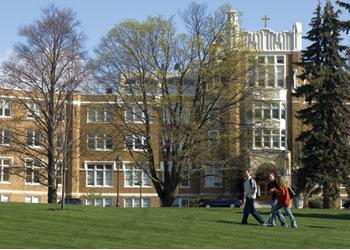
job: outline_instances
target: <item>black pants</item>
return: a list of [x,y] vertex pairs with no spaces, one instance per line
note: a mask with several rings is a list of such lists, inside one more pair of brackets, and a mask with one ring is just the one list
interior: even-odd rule
[[254,205],[254,199],[250,198],[246,198],[245,204],[243,212],[242,224],[247,224],[248,217],[250,213],[251,213],[256,220],[261,224],[265,223],[264,222],[263,218],[261,216],[257,211]]

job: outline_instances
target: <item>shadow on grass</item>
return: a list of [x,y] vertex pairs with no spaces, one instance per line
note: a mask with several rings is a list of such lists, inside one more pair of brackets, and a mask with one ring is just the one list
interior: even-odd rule
[[306,225],[305,227],[313,228],[324,229],[335,229],[335,227],[320,226],[310,226]]
[[346,220],[350,220],[350,214],[327,214],[319,213],[321,214],[313,213],[293,213],[295,217],[315,218],[324,219],[333,219]]
[[257,226],[261,227],[260,226],[259,224],[252,224],[254,223],[250,224],[241,224],[241,222],[231,221],[219,220],[214,221],[212,222],[220,223],[231,224],[240,225],[244,227],[247,226]]
[[[302,213],[294,212],[297,210],[292,210],[294,216],[297,217],[313,218],[326,219],[333,219],[346,220],[350,220],[350,214],[337,214],[319,213],[308,213],[306,212]],[[260,214],[263,215],[268,215],[270,214],[269,210],[268,212],[263,211],[259,211],[259,209],[257,209]],[[281,210],[285,217],[286,216],[287,216],[283,209]],[[237,211],[234,213],[243,214],[243,212],[242,212]]]

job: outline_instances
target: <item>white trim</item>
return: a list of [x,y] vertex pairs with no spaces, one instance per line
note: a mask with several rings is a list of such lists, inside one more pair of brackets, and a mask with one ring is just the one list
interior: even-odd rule
[[[101,101],[102,102],[94,101],[75,101],[78,102],[81,104],[114,104],[121,103],[123,102],[109,101],[103,101],[105,102]],[[96,96],[100,96],[102,95],[98,95]],[[84,96],[86,96],[85,94]],[[73,102],[74,104],[74,101]]]
[[114,161],[97,161],[89,160],[85,160],[84,163],[84,168],[79,169],[82,170],[87,170],[87,163],[98,163],[109,164],[113,164],[113,170],[117,170],[116,167],[116,162]]
[[0,189],[1,194],[2,193],[15,194],[21,194],[26,195],[26,194],[30,195],[28,194],[39,195],[47,195],[47,191],[38,191],[22,190],[14,190],[4,189]]
[[[104,197],[117,197],[117,193],[108,193],[94,192],[90,192],[88,193],[71,193],[72,196],[79,197],[84,197],[84,198],[90,195],[94,195]],[[122,197],[140,197],[140,193],[138,192],[134,192],[132,193],[119,193],[119,196]],[[142,197],[158,197],[157,193],[143,193],[142,191]]]

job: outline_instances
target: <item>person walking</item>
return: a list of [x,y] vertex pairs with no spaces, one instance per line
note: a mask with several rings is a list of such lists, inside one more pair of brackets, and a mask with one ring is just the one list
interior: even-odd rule
[[[271,196],[271,212],[269,216],[268,222],[268,226],[276,226],[275,220],[274,219],[272,215],[273,212],[275,207],[278,206],[277,194],[276,189],[277,191],[277,184],[275,176],[275,174],[271,172],[268,177],[269,178],[268,189],[270,190]],[[286,227],[287,227],[287,224],[283,215],[281,211],[278,209],[276,214],[281,224],[281,226]]]
[[248,217],[250,213],[252,214],[254,218],[258,221],[259,224],[263,226],[267,226],[263,219],[256,209],[254,203],[255,198],[256,200],[257,186],[255,180],[252,178],[251,173],[248,169],[247,171],[246,169],[245,174],[246,179],[244,183],[244,191],[245,203],[244,207],[243,212],[242,224],[248,224]]
[[282,207],[288,215],[290,219],[292,228],[297,228],[297,225],[296,220],[292,212],[290,207],[290,203],[291,199],[288,190],[288,188],[284,181],[282,176],[278,176],[276,180],[277,185],[276,192],[278,204],[273,208],[272,215],[272,220],[275,220],[275,218],[278,212]]

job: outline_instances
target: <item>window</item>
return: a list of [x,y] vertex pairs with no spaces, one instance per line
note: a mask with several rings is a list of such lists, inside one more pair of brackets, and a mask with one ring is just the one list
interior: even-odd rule
[[[125,198],[124,201],[124,207],[128,208],[133,207],[140,207],[140,198]],[[141,198],[141,207],[149,207],[151,206],[151,202],[150,198]]]
[[6,146],[10,145],[10,130],[8,129],[0,129],[0,144],[3,145],[8,145]]
[[125,121],[127,122],[142,123],[145,121],[145,117],[144,113],[139,105],[134,105],[130,107],[125,107]]
[[284,56],[277,56],[277,64],[284,64]]
[[284,87],[284,67],[283,65],[281,66],[277,66],[277,83],[279,87]]
[[125,139],[125,143],[126,149],[131,150],[138,151],[142,151],[143,149],[146,145],[146,138],[142,136],[141,137],[133,136],[127,136]]
[[65,170],[64,173],[64,180],[66,184],[64,185],[67,185],[68,177],[69,173],[67,167],[64,169],[63,168],[63,161],[57,161],[56,164],[56,183],[58,186],[62,186],[62,180],[63,174],[63,170]]
[[281,146],[282,148],[286,148],[286,132],[287,131],[283,130],[281,132]]
[[59,148],[63,148],[64,140],[63,133],[59,132],[56,134],[56,147]]
[[40,113],[40,109],[38,105],[34,103],[29,103],[28,105],[27,116],[28,118],[32,118],[39,117],[41,112]]
[[281,112],[281,119],[286,119],[286,104],[284,103],[282,103]]
[[265,62],[265,57],[263,56],[259,56],[258,59],[258,63],[260,64],[264,64]]
[[255,121],[259,121],[273,119],[285,119],[285,103],[277,102],[276,101],[271,103],[269,102],[254,103],[254,117]]
[[284,69],[284,56],[259,56],[258,59],[258,64],[261,64],[260,65],[257,70],[258,77],[257,82],[258,83],[252,84],[249,85],[256,85],[260,87],[284,87],[284,80],[285,76]]
[[108,207],[112,206],[112,198],[88,198],[86,201],[86,205],[95,206],[99,206]]
[[26,184],[39,184],[40,182],[40,174],[39,176],[40,163],[36,161],[29,159],[28,158],[25,162],[25,180]]
[[110,135],[102,134],[104,135],[90,134],[88,136],[87,146],[88,144],[88,149],[99,150],[112,150],[113,148],[113,139]]
[[140,183],[142,187],[151,187],[151,179],[149,175],[144,170],[139,167],[134,163],[124,163],[124,186],[127,187],[140,187]]
[[0,117],[10,117],[11,115],[10,101],[5,99],[0,99]]
[[172,203],[172,207],[189,207],[189,198],[176,198],[173,204]]
[[220,131],[218,130],[209,130],[208,133],[208,142],[209,146],[216,145],[218,142],[220,134]]
[[261,129],[257,129],[253,132],[255,132],[254,134],[255,148],[261,148],[262,146],[262,134]]
[[211,109],[208,113],[208,120],[212,122],[218,121],[221,118],[222,114],[220,114],[220,110],[218,108],[215,108]]
[[272,105],[272,118],[274,119],[278,119],[280,118],[279,113],[279,103],[274,102]]
[[0,182],[9,182],[10,171],[10,167],[11,161],[9,158],[0,158]]
[[113,164],[111,163],[89,163],[87,164],[86,165],[86,172],[87,172],[86,176],[86,180],[87,186],[112,186],[112,182]]
[[269,87],[274,87],[275,85],[275,70],[274,65],[268,65],[267,68],[267,82]]
[[271,133],[269,132],[272,132],[268,129],[264,129],[262,130],[263,132],[263,136],[262,134],[263,142],[263,146],[266,148],[271,148]]
[[113,118],[113,110],[111,106],[107,105],[100,105],[98,106],[89,106],[87,109],[87,121],[88,123],[105,122],[111,122]]
[[40,201],[40,197],[36,196],[26,196],[25,199],[25,203],[39,203]]
[[277,129],[273,129],[272,132],[272,147],[275,148],[279,148],[280,146],[280,137],[279,130]]
[[0,202],[9,202],[10,200],[10,199],[9,195],[6,195],[0,194]]
[[186,124],[187,124],[191,121],[190,120],[191,113],[189,108],[184,105],[186,104],[180,105],[175,106],[177,105],[171,104],[173,105],[167,105],[163,107],[163,122],[168,123],[172,123],[175,119],[177,123]]
[[189,167],[184,169],[181,171],[182,179],[180,183],[180,188],[190,188],[190,180],[191,176],[190,178],[191,170],[191,164]]
[[207,166],[205,170],[205,187],[209,188],[222,187],[222,166],[218,165],[216,166]]
[[259,87],[263,87],[265,86],[265,82],[266,76],[265,68],[259,67],[258,72],[258,85]]
[[254,140],[253,145],[255,149],[264,148],[285,149],[286,147],[286,133],[284,129],[280,131],[279,129],[267,129],[255,128],[253,132],[253,136]]
[[41,143],[40,142],[41,135],[39,130],[34,130],[36,131],[31,130],[27,130],[27,145],[30,147],[40,147]]
[[265,105],[263,104],[262,108],[263,114],[263,118],[269,120],[267,119],[271,119],[271,106],[269,105]]
[[124,83],[124,90],[125,94],[130,95],[136,95],[140,93],[141,91],[140,85],[138,81],[135,79],[126,79]]

